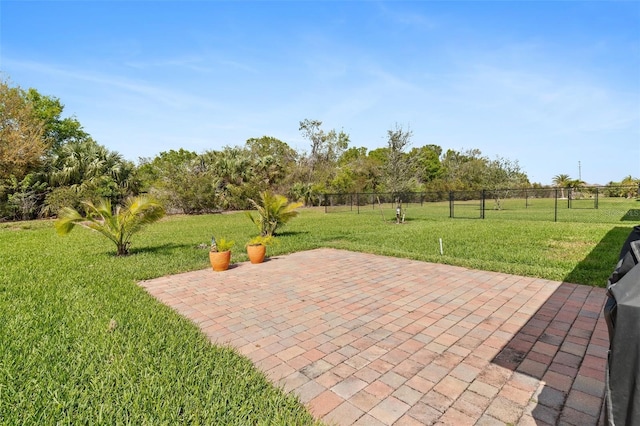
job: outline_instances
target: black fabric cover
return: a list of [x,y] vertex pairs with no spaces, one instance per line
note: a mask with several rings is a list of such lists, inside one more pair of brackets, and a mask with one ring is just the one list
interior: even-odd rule
[[607,322],[610,340],[610,349],[607,370],[607,384],[606,395],[607,421],[609,425],[640,425],[640,263],[640,226],[635,226],[623,246],[620,253],[620,259],[608,282],[607,288],[609,297],[605,306],[605,318]]

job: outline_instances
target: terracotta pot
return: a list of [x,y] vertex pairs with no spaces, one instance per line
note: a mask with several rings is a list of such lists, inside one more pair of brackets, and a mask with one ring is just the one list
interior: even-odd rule
[[214,271],[223,271],[228,269],[230,263],[231,251],[225,251],[223,252],[209,252],[209,254],[211,265]]
[[265,257],[266,251],[266,246],[262,245],[247,245],[247,252],[249,259],[252,264],[262,263]]

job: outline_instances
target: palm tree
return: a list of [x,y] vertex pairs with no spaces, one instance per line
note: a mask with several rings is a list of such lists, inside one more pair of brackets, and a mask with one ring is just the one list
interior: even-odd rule
[[640,179],[635,179],[630,174],[621,181],[620,185],[623,186],[626,193],[626,198],[631,198],[636,195],[640,196]]
[[568,182],[568,187],[572,188],[577,190],[580,189],[586,185],[586,182],[582,180],[578,179],[573,179]]
[[103,194],[111,193],[113,199],[135,191],[134,164],[125,160],[119,153],[110,151],[91,139],[82,141],[67,143],[59,148],[48,158],[41,174],[40,179],[53,187],[66,186],[80,194],[87,190],[94,189]]
[[87,214],[85,218],[75,209],[68,207],[61,209],[55,223],[55,227],[59,235],[66,235],[77,225],[95,230],[113,242],[117,248],[117,256],[128,255],[132,236],[146,225],[155,222],[164,216],[165,212],[163,207],[156,201],[147,197],[129,197],[122,206],[118,205],[113,210],[109,199],[103,199],[96,205],[89,201],[82,202],[86,208]]
[[248,200],[253,204],[257,211],[259,217],[255,218],[249,211],[247,215],[250,219],[259,229],[262,236],[274,236],[277,228],[287,222],[298,214],[297,208],[304,204],[300,202],[289,202],[285,196],[276,194],[270,191],[265,191],[260,194],[261,199],[257,202],[251,199]]
[[552,183],[556,186],[560,188],[561,190],[561,198],[565,198],[564,193],[564,188],[569,186],[572,181],[573,181],[568,174],[559,174],[555,176],[554,175]]

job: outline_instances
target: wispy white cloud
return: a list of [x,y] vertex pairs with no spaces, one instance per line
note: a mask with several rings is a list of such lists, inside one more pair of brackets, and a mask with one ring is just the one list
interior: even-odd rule
[[201,73],[207,73],[211,71],[210,67],[203,63],[202,57],[192,56],[190,57],[169,58],[152,61],[132,60],[123,62],[125,66],[141,70],[160,68],[182,68],[191,71]]
[[79,84],[83,83],[88,84],[83,90],[95,92],[95,100],[98,104],[102,99],[97,95],[102,95],[106,92],[111,97],[117,97],[113,90],[121,91],[122,96],[137,96],[142,100],[176,108],[201,107],[216,109],[223,108],[221,105],[204,96],[197,96],[181,91],[169,89],[164,85],[151,84],[144,81],[118,75],[112,75],[91,70],[72,69],[59,65],[32,61],[16,60],[4,57],[2,61],[13,69],[29,71],[41,75],[43,79],[47,76],[62,80],[73,81]]
[[424,30],[436,30],[440,25],[439,21],[428,15],[422,11],[418,11],[414,8],[402,8],[398,4],[394,4],[392,7],[382,1],[377,3],[379,13],[383,16],[393,25],[399,25],[405,27],[411,27]]
[[[307,118],[323,120],[326,128],[345,128],[355,146],[384,147],[386,131],[396,123],[413,128],[415,145],[434,143],[446,149],[477,148],[490,157],[500,155],[519,160],[534,181],[549,182],[553,174],[566,173],[566,158],[575,158],[578,146],[584,168],[598,169],[597,161],[606,157],[609,141],[616,141],[625,152],[624,174],[638,174],[640,111],[637,37],[604,21],[626,17],[619,12],[598,19],[609,6],[546,2],[534,18],[508,2],[435,2],[384,2],[294,3],[258,4],[251,8],[235,8],[232,3],[195,2],[186,8],[177,5],[153,12],[173,23],[178,38],[165,38],[153,28],[122,27],[122,31],[109,33],[114,17],[104,21],[98,34],[111,34],[95,44],[51,31],[51,40],[67,53],[63,59],[36,60],[32,58],[54,58],[40,36],[32,39],[22,22],[31,22],[32,10],[21,9],[20,21],[12,18],[12,40],[4,39],[2,67],[17,80],[61,99],[98,141],[130,158],[182,147],[196,151],[243,143],[247,138],[265,135],[278,137],[297,148],[307,148],[298,131],[298,121]],[[577,11],[583,19],[599,20],[599,28],[574,19],[569,30],[555,24],[574,17]],[[206,9],[217,13],[218,24],[187,13]],[[71,8],[75,15],[61,14],[55,22],[83,18],[82,8]],[[180,19],[165,14],[179,10]]]
[[621,93],[595,81],[590,81],[577,76],[569,70],[552,74],[536,71],[534,66],[525,69],[501,67],[481,64],[472,67],[454,83],[459,96],[477,108],[484,108],[502,112],[505,116],[518,117],[522,121],[562,133],[593,132],[615,130],[637,124],[640,118],[638,101],[633,95]]
[[194,54],[185,56],[162,58],[150,60],[143,60],[141,59],[125,61],[123,65],[140,70],[171,69],[178,69],[199,74],[210,74],[218,71],[222,68],[232,72],[242,71],[247,73],[256,74],[260,72],[254,67],[243,62],[215,55],[205,54]]

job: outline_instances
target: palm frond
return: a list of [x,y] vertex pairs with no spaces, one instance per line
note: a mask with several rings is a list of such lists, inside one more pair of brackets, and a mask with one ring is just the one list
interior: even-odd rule
[[74,208],[66,207],[61,209],[58,213],[58,219],[54,222],[54,226],[56,230],[59,235],[65,235],[69,233],[77,224],[84,220],[84,217],[78,212]]
[[164,209],[158,202],[147,197],[135,197],[127,200],[124,206],[117,205],[114,211],[109,199],[103,199],[96,204],[86,200],[83,204],[86,211],[86,217],[84,217],[74,209],[68,208],[62,209],[56,222],[55,226],[60,236],[69,233],[76,224],[96,231],[116,244],[118,255],[127,254],[132,236],[145,225],[152,223],[164,216]]
[[258,216],[255,220],[249,212],[249,217],[260,229],[262,236],[270,236],[274,234],[278,227],[284,224],[299,213],[295,210],[303,204],[301,203],[289,203],[288,199],[283,195],[275,194],[270,191],[266,191],[261,194],[259,202],[251,199],[249,200],[257,210]]

